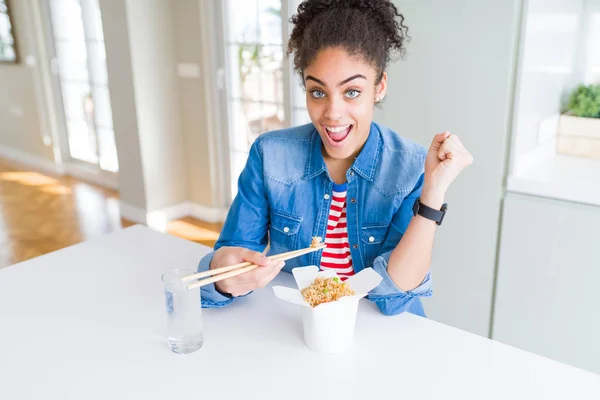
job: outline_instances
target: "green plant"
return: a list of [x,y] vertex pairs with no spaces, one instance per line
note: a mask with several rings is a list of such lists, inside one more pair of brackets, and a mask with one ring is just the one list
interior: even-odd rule
[[570,93],[567,109],[575,116],[592,118],[600,118],[600,84],[595,85],[580,85]]

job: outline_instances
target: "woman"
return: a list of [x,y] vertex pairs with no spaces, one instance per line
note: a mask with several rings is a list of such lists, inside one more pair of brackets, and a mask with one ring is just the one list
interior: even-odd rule
[[[321,269],[332,269],[345,278],[365,268],[374,268],[384,279],[368,296],[384,314],[391,315],[406,311],[424,316],[424,311],[419,297],[432,295],[429,269],[435,231],[445,213],[444,197],[447,189],[461,171],[472,162],[472,158],[456,136],[447,132],[435,135],[429,151],[372,121],[374,106],[385,97],[387,88],[386,66],[394,54],[403,53],[407,35],[404,18],[389,0],[307,0],[302,3],[292,21],[295,25],[289,43],[288,54],[294,53],[295,69],[306,88],[306,103],[312,124],[262,134],[252,145],[247,163],[239,179],[239,188],[214,251],[201,260],[198,270],[203,271],[248,260],[262,267],[202,288],[202,299],[204,307],[219,307],[266,285],[283,269],[289,273],[294,266],[319,265]],[[270,261],[261,253],[269,241],[271,254],[307,247],[315,236],[324,237],[327,249],[284,262]]]

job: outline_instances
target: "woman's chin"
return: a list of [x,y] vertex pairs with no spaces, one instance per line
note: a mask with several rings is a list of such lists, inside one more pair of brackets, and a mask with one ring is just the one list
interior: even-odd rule
[[353,153],[353,149],[346,145],[346,146],[333,147],[326,144],[325,143],[324,147],[328,157],[332,159],[340,160],[344,160],[352,157]]

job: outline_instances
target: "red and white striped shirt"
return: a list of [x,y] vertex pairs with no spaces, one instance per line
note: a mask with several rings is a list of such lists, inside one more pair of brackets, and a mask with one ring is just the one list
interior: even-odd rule
[[327,229],[325,240],[326,247],[323,251],[321,259],[321,270],[334,270],[343,281],[354,274],[354,272],[348,238],[346,211],[346,202],[347,184],[338,185],[334,184],[333,188],[331,205],[329,213]]

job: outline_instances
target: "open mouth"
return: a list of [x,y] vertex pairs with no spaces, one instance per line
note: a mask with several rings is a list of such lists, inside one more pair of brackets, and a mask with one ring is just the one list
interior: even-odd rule
[[340,146],[342,143],[348,136],[352,130],[353,125],[341,125],[339,126],[324,126],[329,141],[332,146]]

